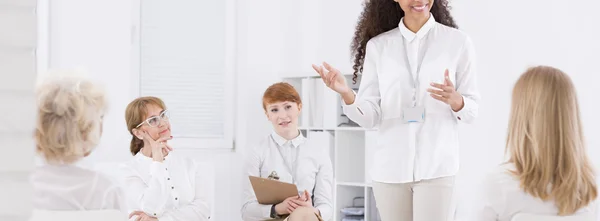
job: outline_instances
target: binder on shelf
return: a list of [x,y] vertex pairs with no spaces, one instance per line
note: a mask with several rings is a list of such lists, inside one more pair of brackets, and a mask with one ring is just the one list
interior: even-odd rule
[[303,105],[301,114],[300,118],[300,125],[304,127],[311,127],[310,122],[310,112],[311,104],[310,95],[312,80],[311,78],[303,78],[301,82],[301,90],[300,94],[302,101]]
[[365,201],[364,197],[355,197],[353,200],[352,206],[350,207],[342,208],[341,212],[344,216],[342,220],[345,221],[351,221],[364,220],[365,212],[365,204],[364,206]]
[[324,110],[327,105],[324,98],[323,93],[329,89],[325,85],[320,78],[313,78],[311,83],[313,87],[311,88],[310,93],[310,97],[311,101],[310,118],[311,119],[310,124],[313,127],[321,128],[324,127]]
[[[322,92],[324,110],[323,111],[324,119],[323,125],[327,128],[334,128],[338,126],[341,112],[341,109],[338,109],[338,107],[341,103],[338,94],[334,91],[328,88]],[[323,87],[327,87],[324,85],[323,83]]]

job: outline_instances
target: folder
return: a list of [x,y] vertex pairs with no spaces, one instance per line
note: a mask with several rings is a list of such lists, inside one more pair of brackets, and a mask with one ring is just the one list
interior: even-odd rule
[[287,198],[300,195],[295,184],[288,183],[270,179],[259,177],[249,176],[250,182],[252,186],[259,204],[267,205],[271,205],[276,204],[283,202]]

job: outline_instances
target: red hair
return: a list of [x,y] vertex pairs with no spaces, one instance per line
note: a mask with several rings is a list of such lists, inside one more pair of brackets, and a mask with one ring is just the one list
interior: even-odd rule
[[262,105],[265,112],[267,104],[270,104],[278,102],[294,102],[301,106],[302,103],[301,98],[296,90],[293,86],[288,83],[284,82],[280,82],[274,84],[267,88],[267,89],[264,93],[262,101]]

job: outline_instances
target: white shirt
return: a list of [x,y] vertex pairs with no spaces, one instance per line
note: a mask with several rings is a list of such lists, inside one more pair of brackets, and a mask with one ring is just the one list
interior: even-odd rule
[[157,217],[160,221],[165,221],[210,220],[210,208],[208,201],[208,186],[204,177],[199,172],[196,164],[193,160],[178,157],[173,151],[167,156],[163,162],[157,162],[139,152],[131,161],[123,165],[123,169],[125,176],[126,191],[129,199],[130,211],[140,210],[151,216]]
[[301,192],[307,190],[313,197],[313,206],[319,210],[324,220],[330,220],[333,215],[333,172],[332,165],[327,146],[313,142],[301,135],[294,139],[289,141],[273,132],[248,154],[245,165],[242,214],[243,220],[250,221],[270,219],[271,205],[262,205],[257,202],[256,196],[250,183],[248,176],[253,176],[267,178],[272,172],[276,172],[279,177],[279,181],[290,183],[294,183]]
[[125,197],[122,189],[119,188],[118,184],[106,176],[98,172],[78,167],[74,165],[44,165],[36,168],[33,172],[30,178],[33,190],[33,202],[34,208],[44,210],[120,210],[126,213]]
[[[519,213],[527,213],[545,215],[558,215],[558,209],[553,201],[551,200],[545,202],[525,192],[521,189],[519,180],[507,171],[516,169],[512,164],[506,164],[501,166],[486,176],[483,183],[484,191],[481,195],[482,202],[478,203],[483,208],[476,211],[474,220],[481,221],[510,221],[515,214]],[[594,213],[598,214],[598,205],[598,199],[586,207],[582,208],[576,212],[576,214],[585,213]],[[600,220],[597,214],[596,220]]]
[[[355,102],[350,105],[343,105],[344,114],[364,128],[379,128],[380,141],[378,149],[375,153],[370,173],[372,180],[385,183],[405,183],[456,175],[458,171],[459,161],[458,121],[471,122],[477,117],[479,96],[476,83],[475,58],[473,46],[468,36],[462,31],[436,23],[432,14],[425,25],[416,33],[411,32],[400,20],[399,27],[372,38],[367,44],[361,82]],[[427,90],[432,82],[443,83],[445,69],[449,70],[450,79],[464,99],[464,106],[459,112],[454,112],[449,105],[432,98]],[[402,123],[403,108],[414,106],[412,105],[425,107],[425,119],[423,123]],[[413,84],[414,79],[418,86],[415,91]],[[413,104],[413,92],[417,96]]]

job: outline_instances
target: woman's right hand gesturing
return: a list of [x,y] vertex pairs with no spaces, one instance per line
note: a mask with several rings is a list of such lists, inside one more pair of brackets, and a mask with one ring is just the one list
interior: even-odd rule
[[153,139],[148,133],[144,131],[143,136],[144,144],[144,148],[148,148],[151,149],[152,159],[155,161],[159,162],[163,162],[164,158],[169,152],[173,150],[171,146],[166,143],[166,141],[171,140],[173,136],[166,137],[162,137],[156,140]]
[[326,86],[330,88],[341,95],[344,100],[346,104],[352,104],[354,101],[354,94],[351,88],[347,84],[345,78],[340,71],[325,62],[324,61],[323,66],[312,65],[313,69],[318,72]]

